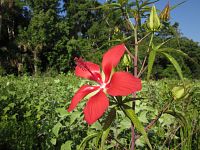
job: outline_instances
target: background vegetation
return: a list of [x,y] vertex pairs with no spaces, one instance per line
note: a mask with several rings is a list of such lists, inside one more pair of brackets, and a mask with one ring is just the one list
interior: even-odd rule
[[[85,103],[84,99],[80,105],[79,103],[77,110],[72,113],[67,113],[66,108],[69,104],[74,93],[85,81],[78,79],[71,74],[66,75],[60,75],[55,78],[51,77],[28,77],[26,76],[18,78],[10,76],[0,78],[0,132],[0,149],[8,149],[12,150],[21,149],[64,149],[68,150],[72,149],[76,149],[87,135],[95,134],[102,129],[101,123],[107,114],[96,123],[89,127],[83,119],[82,108]],[[141,122],[146,126],[154,118],[166,103],[170,103],[169,109],[159,120],[154,127],[149,130],[149,136],[153,149],[183,149],[187,150],[191,149],[196,150],[200,148],[200,129],[199,125],[200,95],[200,86],[199,82],[190,83],[189,96],[183,99],[170,102],[173,98],[172,87],[182,84],[178,81],[174,80],[161,80],[158,82],[151,82],[149,83],[143,82],[143,90],[139,93],[139,97],[146,98],[137,102],[136,112]],[[130,122],[120,110],[117,114],[118,119],[114,122],[104,148],[107,149],[129,149],[130,131]],[[85,145],[90,149],[97,149],[97,144],[98,136]],[[146,145],[144,140],[142,137],[135,141],[138,149],[145,149]]]
[[[84,102],[79,105],[76,111],[69,113],[66,110],[76,90],[87,81],[79,80],[71,73],[75,67],[74,58],[80,56],[87,60],[100,64],[103,53],[110,47],[123,41],[131,52],[134,52],[134,39],[131,35],[129,25],[125,23],[121,10],[119,10],[114,7],[109,9],[105,7],[97,0],[0,0],[0,149],[8,149],[12,150],[19,149],[60,149],[64,150],[77,149],[80,145],[89,149],[97,149],[99,144],[104,146],[104,149],[130,149],[130,122],[119,110],[117,113],[117,120],[113,122],[110,133],[106,141],[101,139],[98,134],[102,129],[101,123],[108,115],[109,111],[96,123],[88,128],[87,124],[83,120],[82,109]],[[143,81],[143,89],[137,96],[142,100],[136,100],[136,114],[145,127],[161,112],[162,117],[160,117],[153,127],[149,129],[148,136],[151,142],[153,149],[161,149],[165,150],[170,149],[192,150],[200,149],[200,128],[199,124],[200,98],[200,84],[198,79],[200,78],[200,48],[199,43],[192,41],[186,37],[182,37],[178,23],[172,24],[169,20],[165,20],[161,30],[155,33],[153,44],[157,45],[168,40],[162,48],[166,48],[168,51],[176,49],[189,55],[185,57],[171,51],[171,55],[179,62],[186,80],[185,85],[177,80],[178,76],[172,64],[165,59],[167,58],[160,56],[156,57],[151,75],[151,79],[158,80],[149,82]],[[142,66],[140,62],[145,56],[149,45],[150,36],[148,37],[139,44],[140,51],[138,68]],[[151,8],[148,4],[149,0],[143,0],[144,5],[141,10],[149,13],[142,13],[142,18],[140,23],[147,19]],[[136,149],[147,149],[144,138],[137,133]],[[145,35],[146,26],[141,26],[138,30],[138,40]],[[127,2],[124,7],[129,8],[136,6],[134,2],[129,2],[125,0],[118,0],[119,3]],[[173,89],[180,91],[185,90],[183,96],[178,98]],[[126,69],[124,64],[120,64],[119,68]],[[108,0],[108,4],[117,2],[112,0]],[[132,71],[134,67],[129,66],[129,70]],[[140,78],[147,77],[145,73]],[[165,106],[167,111],[161,111]],[[125,37],[130,37],[129,42]],[[85,142],[89,139],[93,139],[88,142]]]

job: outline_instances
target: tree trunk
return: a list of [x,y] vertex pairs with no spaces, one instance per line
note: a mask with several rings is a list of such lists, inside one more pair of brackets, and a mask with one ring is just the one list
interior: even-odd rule
[[37,51],[33,51],[34,67],[34,75],[37,75],[38,73],[38,64],[39,60]]
[[1,36],[2,24],[2,14],[3,16],[2,7],[2,3],[4,3],[0,0],[0,39],[1,41]]

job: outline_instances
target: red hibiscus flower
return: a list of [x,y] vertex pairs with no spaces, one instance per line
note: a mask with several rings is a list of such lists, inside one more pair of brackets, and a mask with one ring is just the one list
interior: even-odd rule
[[112,71],[114,67],[116,67],[124,53],[126,49],[125,45],[121,44],[113,47],[106,52],[103,57],[102,65],[102,69],[104,76],[101,75],[100,68],[97,64],[90,62],[85,62],[81,59],[77,59],[77,65],[75,69],[75,74],[80,77],[95,81],[97,84],[96,86],[84,85],[76,92],[74,96],[68,109],[69,112],[72,111],[83,98],[92,92],[96,91],[97,92],[94,96],[90,97],[84,109],[84,118],[88,124],[91,124],[97,121],[103,114],[108,107],[109,105],[109,101],[106,95],[107,94],[111,95],[112,96],[126,96],[134,92],[141,90],[142,86],[141,84],[141,80],[135,77],[131,74],[127,72],[114,72]]

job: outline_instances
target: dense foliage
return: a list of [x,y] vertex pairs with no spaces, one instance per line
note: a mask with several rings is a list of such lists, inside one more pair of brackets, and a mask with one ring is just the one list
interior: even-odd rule
[[[59,149],[63,150],[78,149],[132,149],[173,149],[191,150],[200,148],[199,106],[200,88],[199,82],[200,74],[200,47],[198,43],[181,36],[178,23],[170,24],[170,13],[182,3],[172,6],[168,3],[160,12],[154,4],[158,1],[144,0],[136,1],[120,0],[108,0],[104,5],[97,0],[0,0],[0,134],[0,149]],[[71,72],[77,64],[75,71],[76,76],[84,77],[95,81],[85,81],[77,79]],[[98,86],[90,86],[97,80]],[[76,104],[85,97],[75,110]],[[101,64],[103,58],[101,70],[97,64]],[[88,99],[85,107],[85,99]],[[86,122],[93,125],[88,126]],[[80,90],[75,93],[80,86]],[[104,111],[109,107],[108,111]]]
[[[0,149],[64,149],[68,150],[72,149],[76,149],[87,135],[94,135],[101,131],[101,122],[106,118],[107,114],[98,122],[94,124],[88,129],[85,121],[83,121],[82,108],[85,102],[79,104],[77,109],[72,113],[68,113],[66,110],[75,91],[87,81],[81,81],[71,74],[54,77],[28,77],[26,76],[18,78],[13,76],[1,77],[0,80],[0,133]],[[181,85],[181,83],[175,80],[171,81],[167,80],[162,80],[158,82],[143,83],[143,90],[139,93],[139,97],[143,97],[144,99],[137,100],[136,112],[141,122],[146,125],[154,118],[166,103],[170,103],[168,110],[150,130],[149,135],[153,149],[158,149],[162,147],[164,149],[179,149],[181,148],[187,150],[200,148],[199,142],[200,140],[199,112],[200,92],[199,94],[200,87],[199,82],[194,81],[194,82],[187,81],[189,84],[189,94],[184,98],[171,102],[174,97],[172,91],[173,86]],[[129,149],[130,127],[130,122],[120,110],[117,114],[118,120],[114,121],[108,138],[105,142],[104,149]],[[98,137],[95,138],[84,146],[92,149],[97,149]],[[145,149],[146,145],[142,136],[136,141],[137,149]]]
[[[37,74],[47,72],[55,73],[66,72],[73,69],[74,65],[74,57],[81,56],[94,62],[100,62],[103,51],[109,47],[117,43],[124,38],[130,35],[130,31],[127,30],[128,26],[125,22],[126,18],[122,17],[121,11],[114,8],[112,9],[105,8],[101,9],[95,9],[103,5],[96,0],[77,0],[76,2],[69,0],[23,0],[25,1],[17,0],[6,0],[1,2],[0,23],[0,75],[13,74]],[[181,37],[177,22],[173,26],[170,22],[166,22],[164,27],[161,31],[157,33],[157,38],[158,42],[171,38],[171,40],[167,43],[167,47],[178,49],[188,54],[193,60],[182,58],[177,54],[177,58],[182,61],[182,68],[187,77],[199,78],[199,66],[197,65],[199,62],[200,48],[197,42]],[[165,59],[161,57],[156,60],[156,70],[153,70],[153,74],[152,77],[159,79],[165,77],[177,77],[171,64],[166,63]],[[148,47],[148,43],[142,42],[140,46],[141,51],[145,52]],[[148,16],[145,11],[149,11],[149,7],[145,6],[145,10],[143,14],[144,20]],[[134,3],[128,3],[126,7],[131,8],[136,4]],[[130,41],[126,43],[133,52],[132,44]],[[141,27],[140,33],[142,36],[144,30]],[[108,3],[115,2],[113,1],[109,1]],[[141,59],[143,56],[141,52]]]

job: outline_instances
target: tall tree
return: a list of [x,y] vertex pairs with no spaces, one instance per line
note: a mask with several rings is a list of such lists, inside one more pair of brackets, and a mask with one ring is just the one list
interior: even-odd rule
[[49,50],[52,48],[55,43],[55,41],[54,37],[56,33],[56,29],[55,27],[58,20],[58,13],[59,7],[58,9],[59,1],[57,0],[45,0],[41,1],[37,0],[27,0],[30,9],[32,13],[31,16],[31,20],[27,28],[25,28],[20,31],[19,42],[22,46],[22,48],[25,47],[32,53],[34,72],[35,74],[39,74],[37,73],[40,72],[41,66],[41,55],[42,57],[44,51],[48,49]]
[[6,72],[10,72],[14,73],[13,70],[14,69],[18,67],[19,62],[18,57],[17,57],[20,52],[19,51],[16,42],[15,44],[15,40],[18,34],[18,30],[20,26],[21,27],[27,26],[28,22],[29,22],[28,11],[27,9],[23,7],[25,3],[24,1],[16,0],[1,0],[0,3],[0,54],[1,52],[0,58],[1,56],[0,62],[0,66],[3,66],[6,71]]

